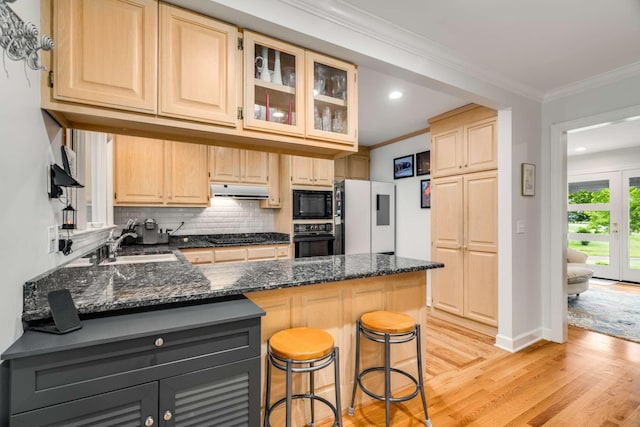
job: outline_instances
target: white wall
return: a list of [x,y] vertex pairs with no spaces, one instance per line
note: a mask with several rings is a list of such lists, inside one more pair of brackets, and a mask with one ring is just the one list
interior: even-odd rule
[[[60,163],[59,149],[61,138],[60,128],[48,115],[40,110],[39,81],[46,73],[26,69],[31,83],[30,87],[25,76],[24,63],[5,59],[9,77],[0,68],[0,121],[2,153],[0,157],[0,199],[3,205],[0,211],[0,221],[2,225],[0,251],[0,270],[2,274],[0,285],[0,350],[3,351],[21,335],[22,291],[24,282],[43,272],[56,266],[62,261],[62,255],[47,255],[47,226],[59,224],[60,203],[56,200],[50,201],[47,194],[47,167],[55,156]],[[19,1],[9,5],[24,21],[35,23],[40,28],[40,2],[30,1]]]
[[420,208],[420,180],[429,179],[431,175],[417,176],[393,180],[393,159],[399,157],[424,151],[430,149],[430,134],[427,133],[372,150],[370,154],[370,179],[374,181],[391,182],[395,184],[396,192],[396,236],[395,243],[397,256],[427,260],[431,259],[430,243],[431,237],[431,210]]

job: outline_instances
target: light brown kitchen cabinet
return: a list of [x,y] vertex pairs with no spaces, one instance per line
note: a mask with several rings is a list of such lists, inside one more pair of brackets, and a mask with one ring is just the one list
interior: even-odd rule
[[268,153],[264,152],[216,146],[217,147],[209,147],[209,178],[211,182],[222,183],[266,184],[268,180],[269,166]]
[[268,180],[267,185],[269,197],[267,200],[260,200],[260,208],[280,208],[282,204],[281,194],[280,155],[276,153],[268,153]]
[[360,152],[351,155],[339,158],[334,160],[334,176],[336,180],[343,179],[350,179],[369,180],[370,176],[370,160],[368,151],[360,153]]
[[280,259],[290,258],[291,249],[289,244],[279,244],[277,245],[259,245],[219,247],[205,248],[181,249],[181,251],[192,264],[204,264],[253,261]]
[[159,115],[232,126],[237,126],[238,90],[238,77],[241,66],[238,60],[238,51],[237,46],[238,32],[236,27],[168,4],[160,3],[160,18]]
[[244,35],[245,81],[245,91],[244,128],[253,129],[277,133],[303,136],[305,132],[304,95],[305,80],[304,57],[304,50],[300,48],[281,41],[245,30]]
[[145,205],[166,206],[209,206],[209,193],[207,177],[207,146],[171,141],[165,141],[145,138],[117,135],[115,138],[114,151],[114,205],[147,206]]
[[306,133],[308,137],[339,142],[352,145],[357,142],[357,73],[354,65],[323,55],[306,50],[306,84],[307,92],[306,125]]
[[432,204],[432,231],[433,241],[432,258],[444,263],[446,268],[432,271],[432,286],[433,307],[463,317],[492,326],[497,326],[497,171],[487,171],[455,176],[432,179],[432,197],[438,201]]
[[156,205],[164,203],[164,189],[165,167],[164,142],[160,140],[128,136],[116,135],[114,139],[114,205],[120,205],[125,204]]
[[156,113],[157,89],[157,65],[158,3],[154,0],[115,0],[105,1],[83,0],[55,1],[53,35],[56,47],[52,50],[55,82],[52,95],[55,99],[118,109],[150,113]]
[[479,106],[472,105],[463,112],[456,115],[430,119],[432,138],[431,154],[432,162],[432,168],[431,172],[432,178],[493,169],[497,169],[497,124],[494,110]]
[[311,186],[332,187],[334,178],[333,160],[315,158],[300,156],[291,156],[291,183],[294,185]]
[[[439,116],[440,120],[430,119],[432,134],[432,151],[441,149],[432,159],[432,175],[436,170],[446,175],[432,179],[432,206],[431,211],[432,259],[445,263],[445,268],[432,271],[432,305],[436,314],[441,311],[491,327],[497,326],[498,304],[498,256],[497,247],[498,193],[497,180],[498,172],[496,168],[475,172],[465,173],[461,171],[477,168],[483,169],[493,164],[487,160],[487,153],[495,149],[495,111],[477,106],[472,106]],[[456,162],[464,157],[455,155],[454,146],[460,152],[467,151],[466,167]],[[465,140],[471,148],[470,152],[459,142]]]
[[[53,34],[56,49],[41,52],[42,64],[50,70],[48,78],[41,79],[41,107],[64,126],[88,130],[198,143],[222,139],[241,149],[264,147],[274,151],[301,154],[312,150],[325,157],[352,151],[357,147],[357,107],[356,66],[317,54],[283,42],[246,31],[245,40],[237,27],[197,13],[153,0],[41,0],[42,34]],[[318,96],[314,96],[314,79],[323,84]],[[320,128],[314,128],[314,109],[318,114]],[[280,72],[276,73],[276,51],[279,58]],[[266,54],[266,60],[257,60]]]

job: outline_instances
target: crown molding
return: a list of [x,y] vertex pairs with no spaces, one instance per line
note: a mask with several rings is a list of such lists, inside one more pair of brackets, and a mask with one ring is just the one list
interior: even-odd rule
[[469,76],[486,83],[541,103],[545,95],[540,91],[511,79],[496,74],[471,63],[452,53],[451,49],[445,47],[433,41],[370,13],[349,4],[341,0],[327,0],[320,2],[316,0],[277,0],[282,3],[307,13],[317,18],[340,26],[374,40],[441,66]]
[[543,102],[545,103],[586,91],[610,84],[635,76],[640,75],[640,61],[634,63],[585,79],[570,84],[553,90],[545,94]]

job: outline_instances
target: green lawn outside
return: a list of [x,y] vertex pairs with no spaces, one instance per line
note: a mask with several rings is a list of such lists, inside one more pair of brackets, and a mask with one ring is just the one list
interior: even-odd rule
[[[607,242],[589,241],[587,245],[583,245],[581,241],[572,240],[568,242],[570,248],[583,252],[591,256],[600,256],[609,257],[609,245]],[[632,235],[630,238],[630,251],[631,257],[639,259],[638,261],[631,261],[631,269],[640,269],[640,235]]]

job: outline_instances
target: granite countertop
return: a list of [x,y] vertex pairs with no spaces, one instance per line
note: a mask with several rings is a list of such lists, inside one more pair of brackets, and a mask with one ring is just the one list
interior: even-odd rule
[[178,257],[176,261],[116,265],[104,263],[90,266],[61,268],[26,283],[24,287],[24,300],[23,321],[30,323],[47,320],[51,317],[47,297],[50,291],[63,288],[69,289],[79,313],[83,317],[104,313],[123,312],[156,306],[166,306],[208,300],[250,292],[401,273],[443,267],[443,264],[378,254],[343,255],[308,258],[218,264],[194,266],[177,250],[170,250],[171,245],[138,245],[125,248],[124,253],[128,255],[172,252]]
[[217,247],[232,246],[263,245],[268,245],[290,243],[290,239],[289,234],[272,232],[268,233],[248,233],[226,234],[193,235],[177,236],[171,236],[168,247],[176,249]]

